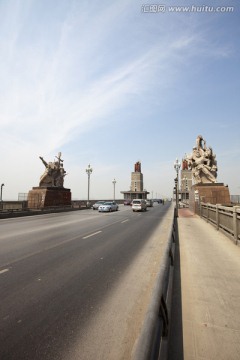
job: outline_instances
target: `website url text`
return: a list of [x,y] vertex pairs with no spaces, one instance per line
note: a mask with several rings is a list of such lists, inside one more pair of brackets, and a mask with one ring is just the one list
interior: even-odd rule
[[230,6],[210,6],[204,5],[198,6],[194,5],[188,6],[167,6],[164,4],[145,4],[147,5],[142,5],[141,10],[144,13],[155,13],[176,12],[187,12],[192,13],[190,12],[197,13],[205,12],[220,13],[229,13],[234,11],[234,7]]

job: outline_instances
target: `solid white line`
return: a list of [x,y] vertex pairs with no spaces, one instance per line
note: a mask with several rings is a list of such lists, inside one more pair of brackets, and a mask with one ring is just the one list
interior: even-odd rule
[[124,223],[129,221],[129,219],[127,219],[123,221],[120,223]]
[[4,269],[0,271],[0,274],[2,274],[9,271],[9,269]]
[[86,239],[97,234],[101,233],[103,231],[98,231],[96,232],[91,234],[82,238],[82,239]]

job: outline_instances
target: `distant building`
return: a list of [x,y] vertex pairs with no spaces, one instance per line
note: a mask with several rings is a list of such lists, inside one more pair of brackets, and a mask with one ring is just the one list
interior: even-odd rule
[[187,162],[186,159],[183,159],[182,162],[182,167],[180,181],[179,187],[180,187],[179,191],[179,195],[180,199],[181,200],[186,203],[190,202],[189,201],[189,193],[193,184],[192,177],[192,171],[189,167]]
[[189,197],[189,193],[192,186],[192,171],[190,170],[182,170],[181,173],[180,193],[181,199],[183,202],[187,202],[188,204]]
[[134,172],[131,173],[131,181],[130,190],[128,191],[121,191],[121,192],[124,196],[124,200],[142,199],[146,199],[149,192],[143,189],[143,175],[141,171],[141,162],[138,161],[134,166]]

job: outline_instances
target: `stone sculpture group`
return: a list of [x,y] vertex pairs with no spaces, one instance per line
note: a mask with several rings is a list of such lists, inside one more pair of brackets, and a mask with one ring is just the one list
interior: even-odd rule
[[184,163],[187,168],[192,170],[192,174],[195,185],[196,184],[216,183],[217,173],[217,165],[216,156],[213,152],[212,148],[206,146],[206,142],[200,134],[196,140],[196,145],[193,149],[192,153],[184,158]]
[[63,161],[61,158],[61,153],[60,151],[56,157],[57,161],[49,162],[48,163],[42,158],[44,157],[39,157],[45,166],[45,171],[41,177],[40,180],[39,186],[42,187],[63,187],[64,179],[65,175],[66,177],[66,172],[63,167]]

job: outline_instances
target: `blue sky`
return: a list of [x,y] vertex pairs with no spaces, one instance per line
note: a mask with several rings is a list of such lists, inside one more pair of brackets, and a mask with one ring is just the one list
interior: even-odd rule
[[[169,0],[157,3],[123,0],[77,0],[0,0],[0,109],[0,151],[1,155],[0,182],[5,184],[3,191],[3,200],[18,199],[18,193],[26,193],[34,186],[38,186],[44,167],[38,156],[43,156],[46,161],[52,161],[61,150],[66,172],[65,187],[71,188],[73,199],[87,199],[87,176],[85,170],[89,162],[94,170],[91,176],[90,198],[111,198],[113,194],[112,179],[116,179],[116,198],[122,198],[120,191],[129,189],[131,173],[136,161],[141,161],[145,189],[159,196],[172,196],[175,173],[173,166],[176,156],[180,159],[192,150],[197,135],[201,134],[213,149],[218,163],[218,181],[228,184],[231,194],[240,194],[240,144],[239,98],[240,88],[240,19],[239,2],[228,0],[199,1]],[[153,4],[165,4],[165,12],[154,12]],[[177,11],[169,6],[189,6],[192,11]],[[230,5],[234,9],[227,10]]]

